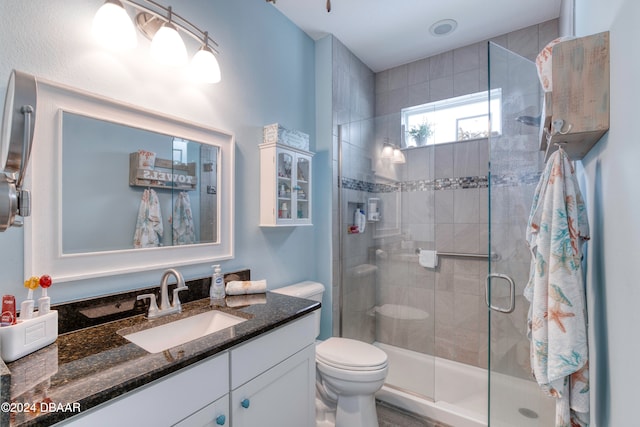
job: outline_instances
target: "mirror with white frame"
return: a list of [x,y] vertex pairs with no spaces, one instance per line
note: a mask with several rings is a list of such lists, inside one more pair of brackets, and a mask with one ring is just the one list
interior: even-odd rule
[[204,263],[233,258],[233,218],[234,136],[230,133],[157,113],[51,82],[38,79],[38,118],[36,122],[31,167],[27,178],[33,201],[32,215],[25,224],[25,276],[47,274],[59,282],[178,266]]
[[[217,184],[219,147],[168,135],[63,111],[62,137],[62,253],[66,254],[204,243],[217,243]],[[93,177],[89,184],[86,177]]]

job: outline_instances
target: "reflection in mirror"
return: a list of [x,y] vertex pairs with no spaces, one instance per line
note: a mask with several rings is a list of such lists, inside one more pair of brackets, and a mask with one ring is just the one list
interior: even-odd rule
[[62,127],[62,254],[73,254],[202,243],[217,243],[219,239],[218,218],[219,147],[64,111]]

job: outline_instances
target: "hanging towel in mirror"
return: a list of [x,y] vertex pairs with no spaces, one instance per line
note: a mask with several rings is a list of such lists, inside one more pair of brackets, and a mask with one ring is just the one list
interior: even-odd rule
[[172,221],[173,237],[173,245],[179,245],[191,244],[195,243],[195,236],[194,225],[189,196],[187,192],[180,192],[176,201],[175,201]]
[[162,217],[158,198],[156,192],[152,189],[145,189],[141,201],[138,213],[134,237],[134,248],[141,248],[156,247],[160,245],[160,240],[163,234],[163,230]]
[[586,210],[571,163],[566,153],[561,148],[551,155],[536,189],[528,223],[526,236],[532,257],[530,276],[524,295],[530,303],[528,322],[528,330],[531,343],[531,367],[537,382],[545,392],[556,399],[556,427],[589,426],[589,398],[586,299],[583,283],[581,259],[583,242],[589,239],[589,229]]

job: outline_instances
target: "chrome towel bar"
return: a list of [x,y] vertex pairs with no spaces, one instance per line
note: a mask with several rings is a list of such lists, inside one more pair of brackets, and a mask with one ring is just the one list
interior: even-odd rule
[[[455,257],[468,258],[476,258],[485,259],[498,260],[498,256],[496,253],[486,254],[465,253],[447,252],[440,252],[436,251],[437,256]],[[419,254],[422,248],[416,248],[415,253]]]

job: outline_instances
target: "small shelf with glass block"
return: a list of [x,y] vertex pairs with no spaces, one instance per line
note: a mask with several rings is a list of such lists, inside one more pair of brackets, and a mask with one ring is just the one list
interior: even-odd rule
[[259,145],[260,151],[260,179],[261,183],[260,202],[260,226],[270,227],[275,226],[289,226],[312,225],[311,208],[311,173],[313,153],[278,143],[265,143]]

